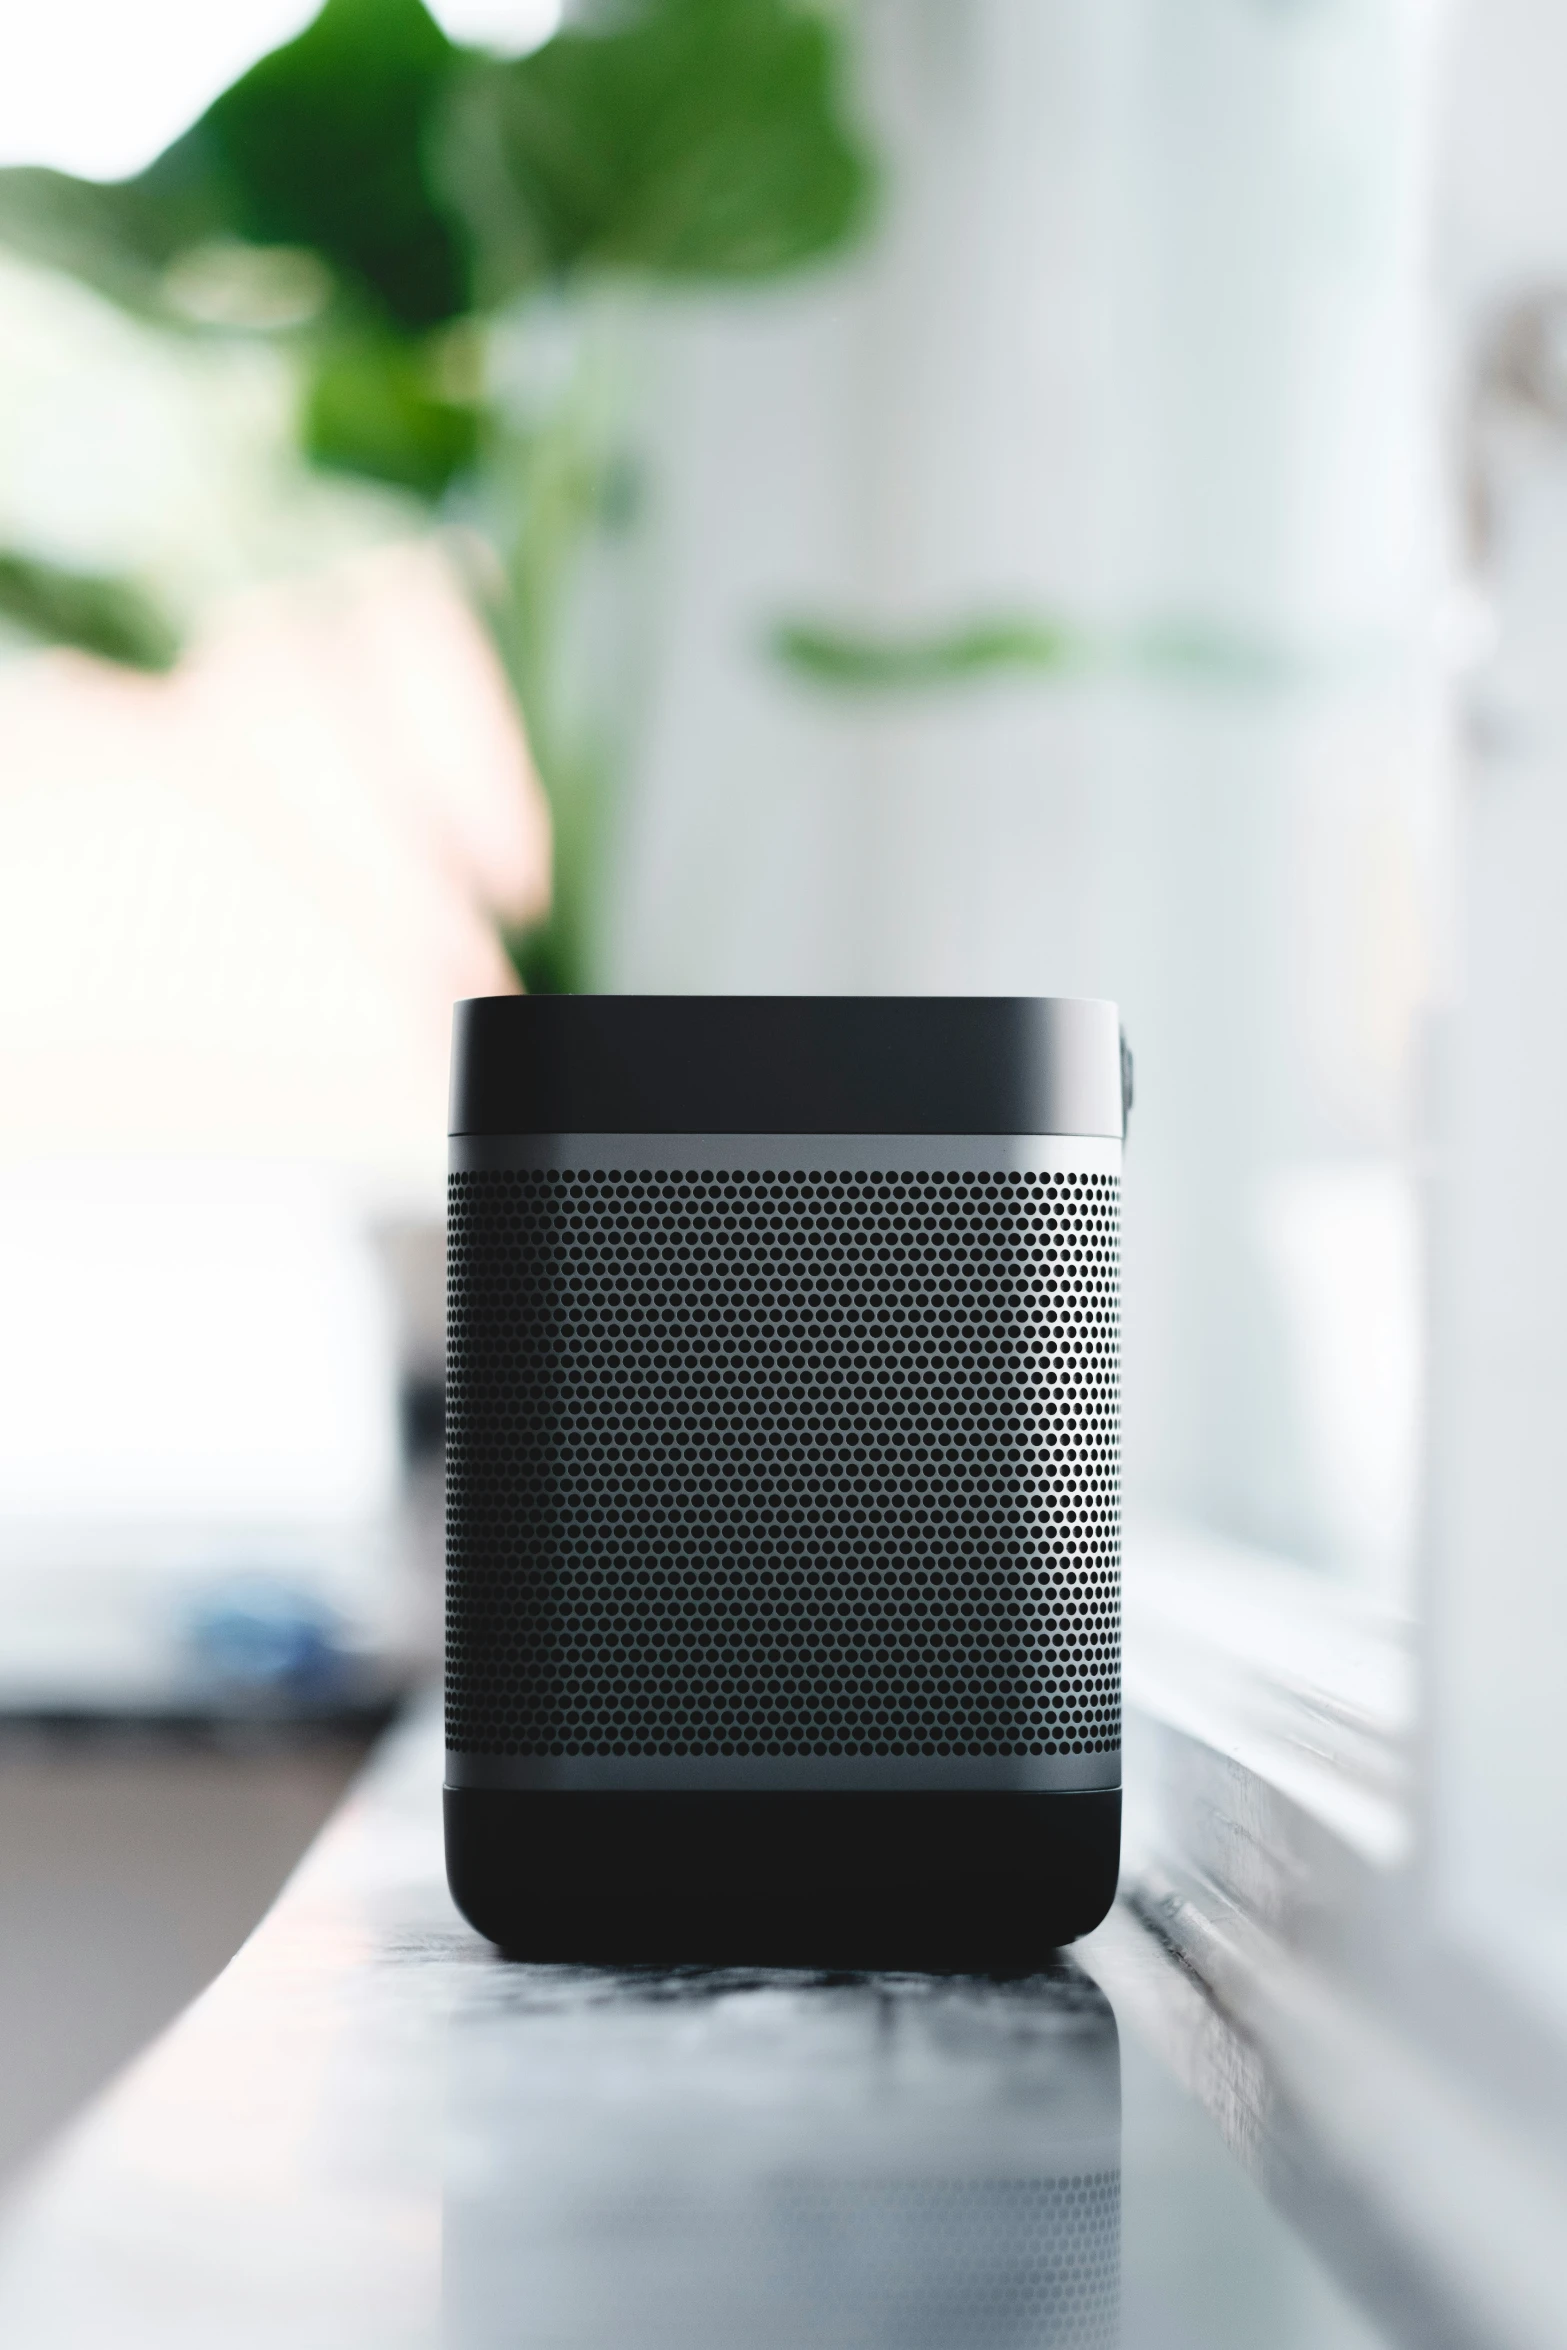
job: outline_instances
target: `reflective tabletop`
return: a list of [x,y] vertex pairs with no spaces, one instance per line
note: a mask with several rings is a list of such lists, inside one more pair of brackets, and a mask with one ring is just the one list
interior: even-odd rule
[[1100,2345],[1353,2350],[1379,2339],[1238,2169],[1203,2115],[1118,2019],[1094,1976],[1094,1939],[1024,1980],[748,1972],[617,1973],[505,1963],[455,1917],[440,1874],[438,1720],[429,1710],[395,1734],[255,1936],[210,1991],[77,2126],[14,2202],[0,2246],[0,2338],[20,2345],[215,2346],[449,2345],[451,2350],[665,2350],[1100,2350]]

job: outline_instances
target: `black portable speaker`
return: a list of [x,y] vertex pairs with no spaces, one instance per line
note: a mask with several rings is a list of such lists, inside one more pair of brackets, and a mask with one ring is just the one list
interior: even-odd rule
[[1098,1923],[1114,1895],[1120,1819],[1118,1198],[1128,1070],[1113,1005],[1072,999],[506,998],[460,1004],[455,1035],[449,1216],[446,1745],[447,1866],[455,1899],[478,1930],[519,1956],[583,1960],[990,1966],[1025,1964]]

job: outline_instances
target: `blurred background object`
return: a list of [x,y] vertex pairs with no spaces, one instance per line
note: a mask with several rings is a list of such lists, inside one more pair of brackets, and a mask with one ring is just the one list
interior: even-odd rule
[[8,753],[0,788],[0,1043],[7,1073],[0,1148],[10,1154],[169,1151],[334,1161],[374,1190],[438,1196],[449,1002],[512,985],[495,923],[536,913],[549,899],[548,828],[520,727],[491,647],[437,551],[393,546],[229,602],[166,676],[151,678],[68,654],[15,662],[0,674],[0,734]]
[[[627,411],[639,290],[655,284],[767,280],[829,252],[852,236],[866,215],[869,171],[841,115],[839,48],[827,19],[788,0],[665,0],[557,33],[546,10],[481,11],[475,27],[492,39],[509,25],[522,56],[455,44],[418,0],[330,0],[311,24],[217,95],[193,126],[133,177],[106,182],[22,164],[0,174],[0,238],[37,263],[67,271],[168,336],[269,339],[287,352],[299,448],[316,465],[400,492],[405,527],[433,506],[469,520],[491,547],[494,617],[555,814],[558,862],[553,900],[517,922],[519,958],[552,984],[579,984],[589,975],[596,881],[608,818],[615,710],[575,685],[582,641],[615,626],[584,575],[623,535],[638,494]],[[33,544],[17,552],[8,609],[43,634],[72,634],[69,580]],[[191,588],[155,578],[144,559],[141,578],[112,581],[92,571],[76,584],[77,608],[130,597]]]

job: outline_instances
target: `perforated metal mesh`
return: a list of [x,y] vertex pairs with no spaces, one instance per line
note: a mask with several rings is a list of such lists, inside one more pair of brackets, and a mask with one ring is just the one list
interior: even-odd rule
[[1106,1174],[666,1172],[459,1172],[449,1195],[447,1744],[455,1751],[505,1755],[1051,1755],[1107,1752],[1119,1746],[1118,1182]]
[[812,2343],[829,2344],[895,2339],[984,2350],[1115,2350],[1120,2341],[1120,2173],[1108,2170],[1058,2178],[951,2181],[803,2181],[782,2183],[777,2196],[789,2254],[778,2284],[809,2324]]

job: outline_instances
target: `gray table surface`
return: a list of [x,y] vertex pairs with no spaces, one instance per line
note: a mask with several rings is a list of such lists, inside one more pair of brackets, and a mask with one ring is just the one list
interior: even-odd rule
[[1208,2121],[1125,2027],[1094,1978],[1097,1937],[1024,1984],[900,1976],[838,1978],[758,1971],[627,1974],[506,1964],[460,1922],[443,1889],[438,1718],[428,1707],[392,1736],[257,1932],[217,1982],[89,2112],[22,2187],[0,2232],[0,2340],[20,2350],[92,2344],[118,2350],[316,2350],[446,2344],[453,2350],[959,2350],[1160,2345],[1162,2350],[1356,2350],[1379,2339],[1230,2159]]

